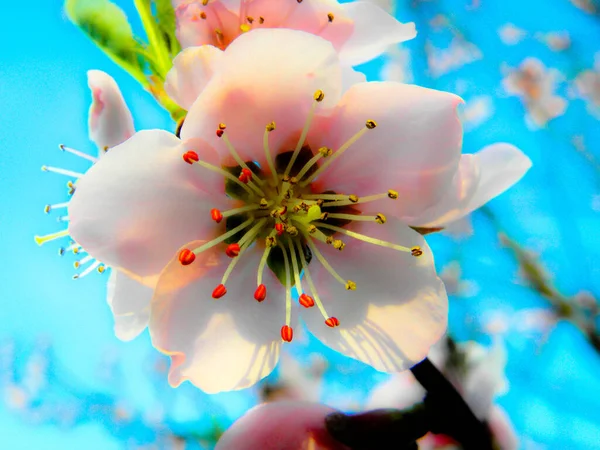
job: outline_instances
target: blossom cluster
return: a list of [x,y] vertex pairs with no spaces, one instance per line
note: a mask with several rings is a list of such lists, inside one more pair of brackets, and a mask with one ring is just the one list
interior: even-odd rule
[[68,236],[73,242],[61,251],[72,250],[81,255],[79,277],[109,268],[108,301],[114,315],[116,336],[129,341],[147,328],[155,348],[171,357],[169,384],[176,386],[187,380],[209,394],[252,386],[275,369],[282,346],[294,340],[300,321],[325,345],[384,372],[402,372],[424,359],[446,330],[448,307],[446,288],[435,270],[433,254],[423,235],[443,229],[514,185],[532,165],[522,152],[508,143],[493,143],[474,154],[462,154],[463,128],[456,112],[463,100],[454,94],[396,82],[369,82],[353,66],[376,58],[391,46],[416,37],[414,23],[403,24],[374,4],[363,1],[341,4],[334,0],[173,0],[177,39],[182,49],[164,77],[164,94],[185,113],[176,133],[155,129],[134,132],[132,117],[114,80],[106,73],[90,70],[88,78],[93,100],[89,115],[90,138],[99,148],[95,157],[63,145],[63,149],[93,163],[85,174],[47,166],[43,169],[73,177],[70,201],[45,207],[47,212],[66,207],[68,228],[51,235],[35,237],[39,244]]

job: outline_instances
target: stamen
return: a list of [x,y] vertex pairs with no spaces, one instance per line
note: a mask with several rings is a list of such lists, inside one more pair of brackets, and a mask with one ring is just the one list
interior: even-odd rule
[[279,247],[281,248],[284,259],[284,268],[286,275],[286,312],[285,325],[289,327],[291,320],[291,308],[292,304],[291,299],[291,290],[290,283],[291,285],[290,274],[290,268],[288,256],[285,247],[279,242]]
[[334,18],[334,14],[332,13],[328,13],[327,16],[328,20],[330,23],[333,22]]
[[[234,215],[250,211],[267,208],[274,202],[271,201],[267,202],[266,199],[261,199],[261,203],[257,204],[252,204],[236,208],[222,212],[217,209],[211,210],[211,216],[218,224],[222,219],[222,218],[226,218]],[[214,217],[219,217],[220,213],[220,218],[217,222]],[[266,204],[262,204],[262,200],[265,200]],[[215,216],[213,216],[213,211],[215,211]]]
[[271,122],[265,126],[265,132],[263,136],[263,145],[268,165],[272,175],[275,187],[278,183],[278,178],[276,170],[273,161],[268,141],[270,132],[274,131],[276,126],[275,122]]
[[[73,279],[79,279],[84,277],[100,266],[102,263],[99,261],[95,261],[92,265],[88,266],[84,271],[79,274],[77,274],[73,275]],[[104,271],[100,272],[101,273]]]
[[44,209],[44,211],[47,215],[51,210],[57,209],[64,208],[68,206],[69,202],[63,202],[65,203],[61,203],[50,205],[50,204],[45,206]]
[[299,302],[303,307],[308,308],[312,307],[316,304],[313,298],[304,293],[299,297]]
[[289,162],[284,173],[284,176],[288,175],[295,162],[304,143],[312,122],[317,105],[319,103],[323,101],[325,95],[322,90],[318,90],[313,94],[314,101],[309,111],[306,121],[295,149]]
[[[200,160],[194,162],[195,163],[207,169],[217,173],[221,175],[234,182],[243,188],[248,193],[253,196],[257,195],[248,185],[242,182],[236,177],[223,169],[213,165]],[[265,193],[261,193],[260,196],[263,197]],[[256,188],[261,192],[260,189]],[[185,160],[185,154],[184,157]]]
[[75,178],[81,178],[84,174],[64,169],[63,169],[45,165],[41,167],[41,170],[47,172],[51,172],[64,175]]
[[68,229],[66,229],[61,231],[42,236],[34,236],[34,239],[37,244],[41,246],[42,245],[47,242],[49,242],[59,238],[69,236]]
[[274,227],[278,236],[281,236],[285,230],[285,227],[283,223],[279,222],[277,223],[276,223]]
[[355,214],[332,213],[328,213],[328,219],[340,219],[354,221],[374,221],[380,224],[386,223],[386,217],[380,213],[374,216],[366,216]]
[[252,242],[254,238],[259,232],[267,221],[267,219],[262,219],[255,225],[242,237],[238,243],[239,247],[238,257],[235,258],[231,261],[224,274],[221,281],[221,285],[225,285],[229,277],[237,263],[242,259],[241,257],[244,252],[249,246]]
[[290,326],[286,325],[283,325],[281,329],[281,336],[283,341],[287,342],[291,342],[293,338],[293,330]]
[[411,249],[411,255],[415,257],[417,257],[422,256],[423,252],[422,249],[418,246],[416,246]]
[[323,305],[322,301],[321,301],[314,284],[305,258],[299,240],[296,243],[300,257],[301,262],[303,267],[304,275],[306,279],[310,289],[313,297],[311,297],[319,310],[323,317],[327,319],[329,316]]
[[327,326],[333,328],[340,325],[340,324],[339,320],[335,317],[329,317],[325,322]]
[[183,154],[183,160],[187,163],[191,165],[192,164],[199,161],[199,157],[197,153],[193,151],[187,151],[187,152]]
[[413,249],[385,241],[367,236],[339,227],[332,225],[320,222],[316,222],[315,224],[317,227],[324,228],[339,232],[362,241],[376,245],[389,248],[400,251],[405,252],[411,253]]
[[348,200],[340,200],[333,202],[329,203],[325,206],[331,207],[338,206],[345,206],[355,204],[362,204],[378,200],[385,198],[396,199],[398,198],[398,192],[393,190],[389,190],[385,193],[377,194],[369,196],[354,199],[350,199],[348,195]]
[[196,257],[196,256],[191,250],[187,249],[182,249],[179,253],[178,259],[182,265],[189,265],[195,261]]
[[295,287],[298,295],[299,296],[303,295],[303,291],[300,276],[300,271],[298,267],[298,263],[296,257],[294,242],[290,239],[288,246],[290,250],[290,254],[292,262],[293,274],[295,283]]
[[229,244],[225,251],[226,255],[231,258],[237,257],[239,255],[240,251],[240,245],[237,243],[231,243],[233,244]]
[[307,179],[301,183],[303,187],[310,183],[311,181],[321,173],[338,158],[349,148],[361,138],[369,129],[373,129],[376,125],[374,121],[368,120],[364,128],[363,128],[354,135],[347,141],[335,152]]
[[[312,252],[327,271],[339,282],[343,285],[347,287],[351,280],[344,280],[333,268],[318,249],[312,240],[310,236],[305,235],[308,244]],[[313,292],[311,288],[311,293],[312,291],[314,295],[314,290]],[[302,253],[300,256],[302,257]]]
[[88,255],[86,256],[80,260],[73,263],[74,268],[76,269],[93,259],[91,255]]
[[193,250],[192,250],[195,255],[197,255],[208,249],[209,249],[232,236],[233,236],[240,231],[245,228],[253,222],[254,218],[250,218],[238,226],[232,229],[220,236],[212,240]]
[[[301,196],[302,199],[312,199],[316,200],[320,199],[325,200],[348,200],[349,196],[348,195],[340,194],[306,194]],[[329,207],[330,204],[325,205]]]
[[218,299],[224,296],[227,292],[227,291],[226,287],[222,284],[220,284],[214,289],[212,293],[212,297],[215,299]]
[[212,220],[216,222],[216,223],[220,223],[224,217],[220,210],[213,208],[210,212]]
[[255,301],[256,299],[259,303],[265,300],[267,291],[265,285],[263,284],[259,284],[255,291],[254,295]]
[[262,16],[259,16],[259,24],[263,24],[265,20]]
[[[227,135],[224,131],[226,128],[225,124],[220,123],[219,126],[219,130],[223,131],[222,135],[220,136],[223,141],[236,162],[244,169],[246,169],[253,177],[259,186],[265,183],[258,177],[252,171],[246,163],[241,158],[235,148],[232,144]],[[249,177],[249,181],[253,178]],[[260,194],[264,196],[264,193]]]
[[75,149],[66,146],[60,143],[59,147],[61,151],[65,151],[74,155],[78,156],[82,158],[90,161],[94,163],[98,161],[98,158],[92,156]]
[[267,260],[270,253],[271,249],[275,244],[274,237],[275,231],[272,231],[265,241],[266,247],[261,258],[258,268],[257,279],[257,285],[260,287],[262,284],[262,279]]
[[69,220],[69,216],[67,215],[63,216],[61,216],[57,217],[57,222],[68,222]]

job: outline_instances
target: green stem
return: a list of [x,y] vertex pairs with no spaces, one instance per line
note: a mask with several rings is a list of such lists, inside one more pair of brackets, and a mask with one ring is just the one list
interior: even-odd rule
[[148,0],[134,0],[134,3],[137,10],[147,36],[150,48],[156,57],[155,60],[159,70],[159,74],[163,81],[172,64],[171,60],[163,39],[159,35],[154,18],[151,13],[150,5]]

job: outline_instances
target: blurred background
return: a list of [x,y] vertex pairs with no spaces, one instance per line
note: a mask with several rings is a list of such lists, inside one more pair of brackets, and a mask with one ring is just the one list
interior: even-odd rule
[[[600,350],[598,297],[600,293],[600,187],[600,3],[596,0],[378,0],[404,22],[415,21],[419,36],[362,67],[370,80],[390,79],[453,92],[463,97],[464,151],[470,153],[498,140],[515,144],[533,160],[533,168],[518,185],[443,233],[427,236],[451,297],[449,334],[456,342],[475,341],[485,346],[500,342],[507,352],[504,374],[509,384],[494,400],[507,414],[523,449],[600,449]],[[258,401],[288,397],[317,400],[346,411],[359,411],[369,403],[370,393],[390,377],[325,348],[308,335],[288,347],[278,370],[254,389],[208,396],[187,383],[174,390],[167,385],[168,358],[153,350],[146,332],[132,342],[122,343],[114,336],[112,316],[104,298],[107,272],[73,280],[75,255],[58,255],[59,244],[51,242],[38,249],[32,236],[62,230],[56,214],[44,215],[44,205],[67,200],[67,177],[40,171],[42,163],[84,172],[90,164],[57,150],[60,143],[94,154],[96,150],[87,135],[87,113],[91,99],[86,80],[87,69],[100,69],[115,77],[133,114],[137,129],[175,129],[169,115],[127,74],[109,60],[65,15],[60,0],[30,0],[26,5],[10,1],[2,6],[3,24],[0,28],[0,325],[0,449],[210,449],[221,432]],[[132,0],[117,1],[140,33]]]

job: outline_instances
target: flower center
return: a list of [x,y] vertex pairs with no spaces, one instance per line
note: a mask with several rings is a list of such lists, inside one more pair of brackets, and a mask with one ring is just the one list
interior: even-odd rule
[[234,167],[217,167],[201,160],[196,152],[190,150],[183,155],[184,161],[221,174],[225,177],[226,192],[230,197],[243,200],[244,205],[227,211],[211,210],[211,219],[217,223],[225,222],[225,233],[195,249],[182,249],[179,254],[179,261],[184,265],[192,264],[198,254],[222,243],[226,243],[225,252],[232,260],[225,271],[220,284],[212,291],[212,298],[219,299],[227,294],[226,285],[237,263],[243,258],[244,252],[254,244],[264,245],[263,255],[257,268],[257,287],[254,293],[255,300],[261,302],[267,297],[267,287],[263,282],[263,273],[268,266],[286,289],[286,319],[281,331],[282,340],[290,342],[293,336],[291,321],[292,288],[295,288],[300,305],[306,308],[317,307],[325,319],[325,324],[332,328],[341,325],[337,318],[328,314],[315,287],[309,268],[314,256],[325,270],[348,291],[354,291],[358,288],[356,283],[341,276],[327,260],[318,247],[329,244],[341,252],[346,246],[345,238],[350,238],[408,253],[418,258],[424,252],[418,247],[408,247],[388,242],[351,231],[345,227],[355,221],[369,221],[384,225],[387,220],[384,214],[362,215],[359,208],[362,204],[386,198],[393,200],[398,199],[398,192],[392,190],[364,197],[331,191],[314,193],[310,183],[340,157],[366,133],[378,127],[375,121],[367,120],[362,128],[335,151],[323,146],[314,153],[305,141],[317,106],[325,97],[321,90],[314,93],[314,101],[296,146],[292,151],[280,152],[274,160],[269,145],[269,135],[277,129],[274,121],[266,125],[263,142],[269,173],[265,174],[257,164],[243,161],[229,139],[224,124],[219,124],[216,133],[221,139],[238,165]]

